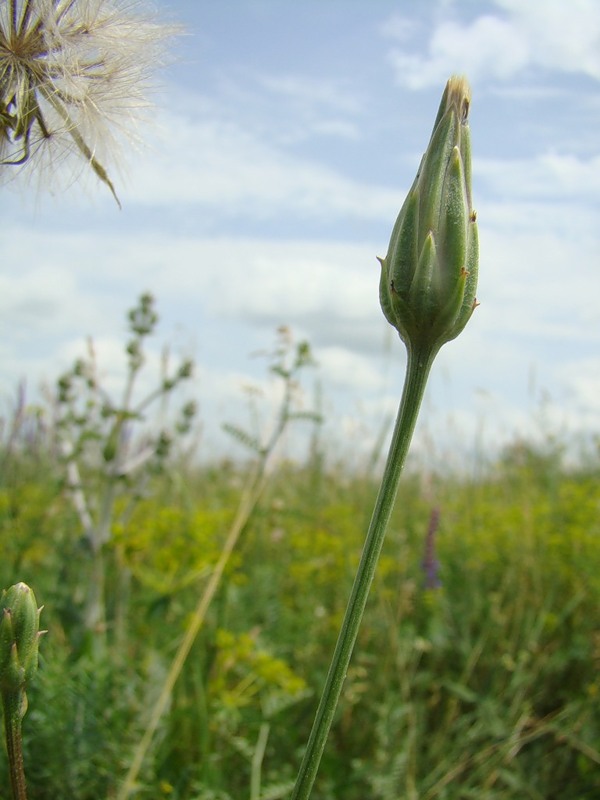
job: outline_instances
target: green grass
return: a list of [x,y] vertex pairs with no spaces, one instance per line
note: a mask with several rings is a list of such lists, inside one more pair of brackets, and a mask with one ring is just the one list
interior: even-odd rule
[[[474,479],[453,475],[405,475],[342,700],[315,789],[315,800],[568,800],[600,797],[600,457],[578,470],[565,469],[559,449],[540,450],[520,444]],[[232,466],[156,475],[151,492],[115,530],[106,550],[108,650],[100,657],[90,645],[83,618],[90,559],[51,454],[39,448],[34,458],[12,454],[0,477],[1,586],[25,580],[45,606],[41,621],[50,631],[42,643],[40,672],[28,692],[29,708],[23,726],[30,800],[98,800],[115,797],[193,608],[217,559],[238,501],[242,474]],[[324,470],[316,460],[303,466],[281,465],[246,528],[183,671],[139,779],[136,797],[151,800],[276,800],[290,795],[354,574],[377,486],[370,478]],[[441,588],[425,589],[422,562],[431,509],[441,510],[435,542]],[[8,797],[5,756],[0,763],[0,798]]]

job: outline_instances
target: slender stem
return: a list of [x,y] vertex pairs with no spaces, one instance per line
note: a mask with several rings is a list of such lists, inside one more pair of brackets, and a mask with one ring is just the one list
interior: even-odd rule
[[409,448],[429,374],[437,349],[420,351],[409,349],[404,387],[388,456],[360,562],[312,729],[293,792],[290,800],[308,800],[314,784],[352,654],[386,532],[387,525],[393,509],[400,477]]
[[250,800],[260,800],[261,790],[261,779],[262,767],[270,730],[270,725],[267,723],[261,723],[257,742],[252,759],[251,766],[251,775]]
[[27,800],[26,786],[22,748],[21,722],[23,714],[24,692],[20,690],[16,692],[8,691],[2,693],[2,700],[4,711],[5,730],[11,787],[13,800]]
[[176,682],[188,657],[194,642],[204,622],[207,611],[220,585],[223,574],[236,545],[267,484],[268,477],[267,473],[268,463],[278,441],[273,439],[268,450],[263,453],[248,481],[247,487],[242,496],[238,509],[218,560],[213,569],[209,580],[192,615],[191,619],[171,665],[160,694],[154,706],[143,736],[136,749],[129,769],[117,796],[117,800],[127,800],[134,790],[136,780],[161,719],[166,709]]

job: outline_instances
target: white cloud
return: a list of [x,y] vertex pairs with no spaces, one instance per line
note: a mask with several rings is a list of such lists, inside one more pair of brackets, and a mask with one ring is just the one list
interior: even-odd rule
[[443,22],[436,27],[428,43],[428,51],[426,56],[394,49],[389,53],[389,59],[393,66],[399,83],[411,89],[418,89],[442,83],[452,73],[467,73],[471,79],[486,73],[505,78],[515,73],[528,62],[528,44],[523,34],[511,24],[492,16],[483,16],[466,26],[453,22]]
[[358,140],[360,136],[359,130],[356,124],[340,119],[320,119],[312,123],[312,131],[317,135],[327,137],[350,140]]
[[389,17],[381,24],[379,29],[381,34],[386,37],[392,38],[399,42],[407,42],[418,34],[419,26],[416,21],[396,13]]
[[[380,11],[374,3],[372,25],[355,33],[365,46],[356,53],[334,52],[318,81],[313,66],[290,60],[290,71],[276,77],[276,61],[248,59],[251,51],[224,55],[208,76],[186,74],[186,85],[169,96],[170,114],[161,116],[165,137],[155,142],[153,155],[131,172],[131,190],[121,192],[125,212],[119,216],[108,195],[94,193],[101,214],[76,213],[80,195],[68,195],[68,212],[58,215],[53,199],[49,216],[21,214],[5,199],[5,225],[0,235],[4,266],[0,278],[1,371],[6,388],[19,375],[51,375],[84,349],[85,334],[93,334],[111,371],[121,350],[125,311],[140,290],[148,288],[157,296],[165,338],[187,336],[199,363],[198,399],[212,436],[224,418],[244,425],[246,408],[242,385],[255,382],[265,390],[267,423],[277,398],[263,379],[265,363],[248,355],[271,341],[273,328],[284,322],[315,347],[329,428],[346,436],[348,450],[368,447],[399,401],[405,349],[381,315],[377,298],[378,264],[405,191],[387,189],[392,170],[404,168],[403,152],[424,145],[403,134],[418,126],[428,133],[431,108],[405,112],[403,92],[391,103],[375,32]],[[447,438],[450,426],[473,445],[479,424],[475,387],[484,387],[490,400],[482,412],[489,424],[488,442],[528,428],[527,374],[535,366],[542,384],[572,391],[564,409],[573,416],[580,407],[595,425],[599,393],[591,376],[599,343],[598,200],[600,193],[600,162],[594,137],[598,108],[588,81],[522,80],[538,68],[597,74],[597,3],[501,0],[471,5],[438,1],[430,31],[421,24],[422,9],[411,18],[390,17],[387,31],[403,83],[414,88],[442,82],[452,71],[467,70],[485,97],[536,91],[531,103],[523,103],[505,146],[497,119],[482,110],[476,136],[495,158],[474,157],[475,198],[481,233],[480,306],[460,340],[444,348],[433,371],[419,434],[422,450]],[[379,170],[381,185],[362,180],[369,168]],[[587,367],[585,383],[579,378],[574,359]],[[116,386],[124,373],[121,365],[111,378]],[[510,160],[498,158],[509,147]]]
[[355,93],[350,87],[322,76],[317,79],[298,74],[275,74],[258,76],[258,83],[275,95],[303,111],[313,113],[317,108],[322,114],[323,110],[355,114],[361,110],[361,103]]
[[[160,229],[155,235],[135,229],[109,235],[102,230],[66,236],[42,230],[13,230],[1,238],[6,264],[35,265],[6,273],[0,294],[4,332],[3,374],[8,376],[57,374],[57,342],[65,340],[81,348],[85,334],[106,338],[123,319],[125,310],[139,290],[148,288],[157,295],[161,317],[165,309],[170,326],[208,338],[199,356],[201,361],[219,350],[217,340],[236,341],[236,363],[222,362],[232,369],[257,371],[247,360],[253,345],[249,331],[271,331],[277,324],[289,323],[298,335],[306,336],[317,349],[325,389],[362,399],[384,393],[379,377],[386,335],[391,331],[382,318],[377,299],[377,246],[328,241],[292,240],[279,241],[263,238],[185,236],[169,237]],[[597,269],[598,237],[594,211],[573,200],[560,201],[560,186],[569,186],[575,179],[588,180],[591,198],[595,160],[561,159],[558,167],[551,161],[483,162],[478,181],[486,179],[488,199],[479,205],[482,255],[479,294],[482,304],[459,342],[443,349],[433,380],[440,369],[503,394],[512,391],[518,374],[524,375],[532,363],[551,365],[568,357],[568,348],[597,347],[600,276]],[[392,361],[396,378],[402,371],[403,348],[394,336]],[[529,168],[537,175],[534,191],[523,191],[523,170]],[[210,394],[218,392],[218,372],[210,378]],[[452,406],[442,385],[440,406]],[[28,341],[46,355],[29,352]],[[18,332],[20,343],[9,333],[12,324]]]
[[154,145],[155,157],[138,168],[131,177],[130,188],[122,192],[124,205],[158,206],[198,204],[207,208],[209,215],[222,214],[232,217],[243,215],[245,219],[263,219],[288,212],[320,219],[343,216],[368,220],[392,217],[402,199],[401,194],[382,187],[361,183],[313,160],[292,155],[234,123],[218,119],[197,120],[171,115],[169,120],[170,130],[177,130],[177,136]]
[[[29,231],[20,231],[13,229],[10,238],[3,247],[5,262],[15,266],[0,275],[0,330],[5,341],[24,341],[38,337],[42,343],[78,324],[84,327],[99,321],[92,298],[83,301],[79,294],[76,276],[65,258],[48,259],[46,251],[47,239]],[[63,256],[78,249],[75,241],[69,238],[69,246],[63,249],[63,241],[60,236],[58,241],[52,243]]]
[[578,431],[586,433],[600,429],[600,406],[598,400],[600,396],[600,359],[596,356],[590,356],[585,358],[577,358],[568,363],[556,367],[555,378],[569,399],[567,408],[562,407],[562,413],[567,416],[570,431]]
[[[528,346],[534,349],[536,343],[543,342],[550,351],[558,345],[562,348],[568,343],[580,346],[586,341],[595,347],[600,340],[599,315],[596,298],[600,295],[600,274],[597,268],[598,237],[591,233],[586,237],[566,238],[564,230],[534,225],[528,231],[525,225],[516,230],[508,216],[503,222],[490,224],[482,229],[480,277],[478,293],[482,301],[478,323],[490,332],[501,331],[504,337],[525,337]],[[518,206],[514,216],[520,216]]]
[[584,158],[566,153],[546,152],[533,157],[518,159],[495,159],[477,158],[474,169],[477,180],[481,179],[495,196],[514,199],[534,198],[546,202],[552,199],[558,199],[564,202],[575,199],[580,203],[589,200],[597,204],[600,194],[600,155]]
[[519,74],[526,68],[534,67],[563,72],[576,72],[600,80],[600,5],[594,0],[573,0],[567,3],[562,0],[536,0],[528,3],[517,0],[495,0],[503,15],[483,14],[466,23],[445,18],[435,25],[423,51],[407,51],[405,30],[401,19],[391,20],[386,27],[387,35],[400,40],[402,48],[392,48],[389,57],[399,83],[411,89],[417,89],[440,84],[452,73],[466,72],[472,81],[490,78],[505,80]]
[[523,31],[529,43],[529,59],[532,64],[567,72],[578,72],[600,80],[600,7],[596,0],[536,0],[532,2],[522,2],[522,0],[495,0],[496,4],[507,11],[514,27]]
[[[19,270],[5,279],[5,291],[0,296],[0,311],[8,339],[12,323],[28,341],[62,335],[67,330],[103,335],[114,316],[115,297],[123,304],[120,315],[140,290],[150,289],[162,303],[175,304],[174,317],[184,327],[195,331],[195,318],[230,320],[270,328],[286,322],[325,342],[351,343],[364,351],[380,345],[382,319],[378,305],[379,268],[375,246],[326,241],[294,240],[277,241],[264,238],[181,236],[171,239],[161,231],[153,235],[135,230],[107,235],[105,231],[89,231],[85,237],[65,236],[60,233],[13,229],[10,236],[0,237],[7,264],[18,255],[36,268]],[[27,307],[35,327],[30,329],[22,324]],[[49,305],[42,315],[38,306],[42,301]],[[98,292],[98,285],[112,289]]]
[[373,392],[385,388],[379,359],[367,358],[343,347],[337,346],[318,348],[316,356],[322,376],[331,387]]

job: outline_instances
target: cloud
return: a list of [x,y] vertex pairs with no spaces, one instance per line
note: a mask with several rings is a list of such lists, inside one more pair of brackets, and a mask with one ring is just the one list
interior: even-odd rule
[[276,96],[278,102],[284,101],[294,106],[297,110],[311,115],[316,112],[335,112],[353,115],[358,114],[362,108],[362,104],[353,89],[338,82],[321,76],[317,79],[305,75],[295,74],[258,75],[257,80],[260,85]]
[[548,0],[525,3],[520,0],[496,0],[496,4],[507,12],[515,28],[522,30],[529,44],[529,59],[532,64],[559,71],[581,73],[600,81],[600,7],[595,0],[570,0],[569,4],[561,0]]
[[[246,68],[243,73],[229,72],[221,75],[217,85],[218,104],[212,107],[222,119],[235,119],[244,125],[244,129],[277,144],[306,144],[324,136],[358,140],[362,137],[368,101],[357,87],[357,81],[333,77],[321,71],[315,76],[302,72],[261,72]],[[189,100],[182,107],[189,108]]]
[[177,137],[154,144],[155,158],[144,162],[131,177],[129,189],[122,192],[124,205],[136,203],[142,206],[196,205],[206,207],[209,217],[218,214],[230,219],[241,215],[246,219],[266,219],[286,213],[321,219],[348,217],[369,220],[394,217],[402,198],[401,193],[380,186],[365,184],[344,175],[312,159],[294,155],[235,123],[216,117],[197,119],[172,114],[169,119],[170,131],[177,131]]
[[414,90],[441,84],[451,73],[466,72],[472,81],[487,79],[507,80],[529,68],[542,68],[550,71],[581,73],[600,81],[600,6],[593,0],[573,0],[567,4],[562,0],[523,3],[519,0],[495,0],[501,10],[500,14],[483,14],[468,22],[444,19],[436,24],[423,49],[417,52],[407,50],[406,26],[402,25],[402,18],[391,18],[385,28],[386,35],[398,39],[403,48],[393,47],[388,55],[394,69],[398,83]]
[[[60,259],[50,260],[44,255],[46,238],[12,228],[11,237],[2,247],[7,262],[19,266],[0,275],[0,329],[4,340],[14,344],[36,339],[44,345],[55,336],[60,336],[74,324],[84,327],[100,320],[95,313],[93,300],[82,303],[75,275],[67,262]],[[58,241],[51,243],[63,257],[73,250],[74,241],[70,241],[67,249],[62,246],[63,241],[60,236]]]
[[[26,267],[5,278],[0,286],[0,314],[8,340],[13,325],[24,340],[33,342],[62,336],[66,330],[103,335],[114,318],[115,296],[123,305],[121,315],[138,292],[147,288],[172,309],[172,318],[189,331],[197,328],[199,317],[269,329],[286,322],[327,344],[351,344],[363,352],[380,345],[383,320],[378,305],[379,266],[376,261],[377,246],[330,241],[261,238],[193,235],[169,237],[160,230],[154,234],[133,229],[107,234],[106,230],[90,230],[78,237],[47,229],[35,231],[13,227],[9,235],[0,236],[7,264],[22,258]],[[31,318],[31,327],[22,321]]]
[[483,74],[492,73],[497,77],[506,78],[514,74],[525,66],[528,60],[528,43],[522,33],[509,23],[492,16],[483,16],[466,26],[453,22],[443,22],[436,27],[428,44],[427,56],[393,49],[388,56],[399,83],[413,90],[443,83],[450,74],[465,72],[472,79]]
[[[415,101],[406,115],[403,92],[390,106],[389,85],[381,77],[383,55],[369,39],[370,69],[364,70],[349,56],[347,75],[357,75],[358,92],[331,64],[318,81],[307,68],[280,75],[245,68],[239,61],[169,96],[170,111],[160,119],[165,136],[155,141],[153,155],[132,169],[131,190],[120,191],[125,213],[119,215],[108,196],[95,192],[103,214],[94,216],[73,192],[66,214],[55,209],[35,220],[5,200],[5,226],[0,238],[5,268],[0,287],[3,380],[8,387],[12,376],[52,375],[85,346],[85,334],[93,334],[109,369],[116,368],[125,310],[146,287],[157,296],[162,327],[153,345],[185,336],[199,364],[198,397],[212,437],[222,419],[245,423],[244,384],[257,382],[265,390],[267,420],[272,407],[264,362],[248,355],[271,344],[274,327],[286,323],[316,351],[328,425],[345,435],[350,450],[365,446],[396,407],[401,389],[405,349],[381,314],[377,298],[378,264],[407,186],[389,189],[408,149],[416,167],[422,143],[405,134],[418,126],[428,133],[431,120]],[[476,387],[485,387],[495,407],[486,411],[493,436],[527,429],[527,375],[532,365],[539,369],[541,384],[573,386],[573,397],[584,398],[590,421],[599,407],[594,380],[578,389],[577,370],[559,370],[577,359],[597,372],[600,278],[597,270],[600,163],[594,138],[598,108],[588,81],[522,80],[536,69],[565,69],[593,75],[598,54],[594,6],[574,0],[570,3],[502,2],[479,4],[469,19],[459,1],[437,4],[437,22],[427,29],[418,18],[391,17],[387,31],[402,84],[415,88],[443,82],[450,72],[463,68],[482,82],[481,93],[494,101],[495,117],[482,108],[476,137],[488,148],[481,157],[474,154],[474,182],[481,237],[480,306],[460,340],[443,349],[433,372],[420,434],[424,453],[433,434],[437,446],[448,432],[449,418],[473,444],[478,429]],[[500,106],[498,94],[532,93],[544,103]],[[508,140],[501,122],[510,114],[519,113]],[[373,168],[379,179],[362,178]]]
[[481,179],[487,189],[492,191],[495,196],[514,199],[536,198],[546,203],[550,200],[573,201],[580,203],[591,202],[597,205],[600,194],[600,154],[586,158],[566,153],[546,152],[533,157],[518,159],[495,159],[477,158],[475,166],[477,180]]
[[373,392],[386,388],[378,359],[374,364],[373,358],[366,358],[348,349],[338,346],[319,348],[317,355],[318,363],[322,374],[329,385],[336,388],[351,389],[359,388],[366,391]]
[[600,359],[596,356],[590,356],[585,358],[577,359],[565,365],[561,365],[557,370],[557,377],[568,390],[572,397],[571,404],[574,408],[572,423],[583,430],[597,430],[600,425],[600,408],[598,401],[600,394]]

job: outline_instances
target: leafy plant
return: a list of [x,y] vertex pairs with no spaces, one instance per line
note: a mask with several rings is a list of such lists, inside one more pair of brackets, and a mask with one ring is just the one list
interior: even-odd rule
[[250,470],[235,513],[217,560],[211,570],[209,578],[192,613],[183,638],[172,661],[161,692],[154,706],[143,737],[135,750],[132,761],[118,796],[118,800],[126,800],[133,791],[137,777],[175,686],[206,617],[209,608],[221,584],[225,570],[229,564],[237,544],[253,513],[268,483],[270,464],[275,455],[277,447],[290,422],[299,419],[319,422],[319,416],[313,412],[295,411],[294,400],[299,388],[298,377],[304,368],[312,363],[309,345],[303,341],[295,345],[288,329],[280,328],[278,332],[279,337],[270,370],[282,383],[281,399],[272,430],[261,440],[241,429],[229,426],[230,431],[256,454],[256,458]]
[[[174,441],[188,433],[196,413],[195,402],[185,402],[174,422],[167,419],[165,401],[192,373],[192,361],[184,360],[173,370],[169,369],[167,357],[163,358],[163,372],[156,387],[140,398],[136,398],[136,387],[145,363],[145,349],[148,337],[154,332],[158,320],[153,297],[144,293],[128,314],[129,339],[125,347],[127,371],[120,400],[114,399],[103,387],[98,371],[93,344],[89,341],[87,358],[78,359],[70,370],[58,379],[56,432],[65,470],[65,487],[81,522],[82,536],[90,557],[89,589],[84,616],[85,626],[95,646],[100,646],[106,631],[106,561],[118,511],[121,520],[126,519],[142,496],[151,476],[164,466]],[[146,426],[148,410],[162,403],[162,425]],[[117,607],[115,615],[122,618],[126,610]],[[116,502],[123,497],[128,501],[119,507]],[[121,597],[127,594],[122,586]]]

